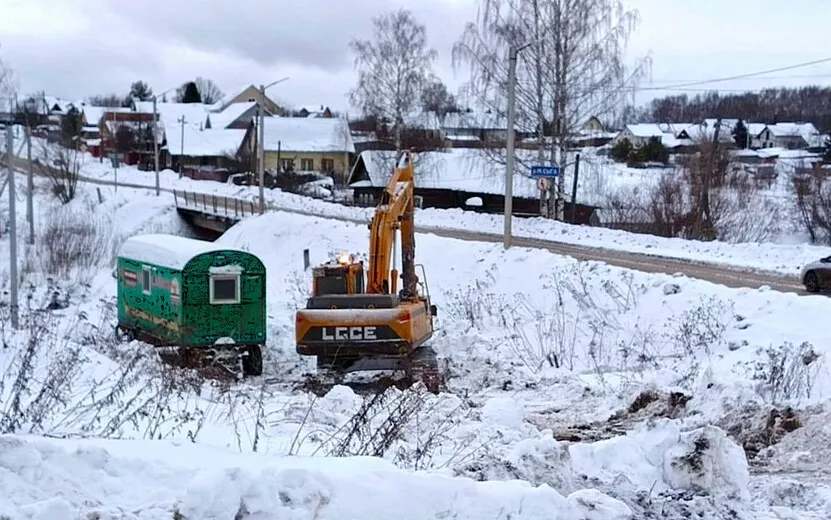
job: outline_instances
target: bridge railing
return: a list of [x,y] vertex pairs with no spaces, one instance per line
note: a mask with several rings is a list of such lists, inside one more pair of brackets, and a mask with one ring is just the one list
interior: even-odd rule
[[176,207],[186,209],[195,210],[210,214],[240,219],[246,217],[260,214],[259,205],[255,205],[253,201],[240,199],[218,195],[184,191],[173,190]]

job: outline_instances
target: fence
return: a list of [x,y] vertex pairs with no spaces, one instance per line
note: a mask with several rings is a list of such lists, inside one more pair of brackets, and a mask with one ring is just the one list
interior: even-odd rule
[[179,208],[201,211],[205,213],[239,219],[260,214],[259,205],[251,201],[209,194],[174,190],[174,195],[176,207]]

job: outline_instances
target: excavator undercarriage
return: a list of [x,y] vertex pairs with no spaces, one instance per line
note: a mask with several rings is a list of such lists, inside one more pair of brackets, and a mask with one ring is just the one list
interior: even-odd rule
[[[390,371],[403,372],[405,377],[397,383],[386,378],[374,384],[407,387],[420,380],[432,393],[441,391],[443,384],[435,353],[427,344],[434,334],[433,319],[437,314],[436,306],[431,304],[423,268],[421,281],[416,272],[414,229],[414,191],[412,155],[407,151],[405,165],[396,167],[370,224],[369,265],[365,281],[364,263],[349,255],[343,255],[336,260],[314,267],[312,293],[305,308],[296,312],[296,350],[300,355],[315,356],[318,373],[307,384],[312,387],[324,388],[342,382],[347,373],[370,371]],[[401,242],[402,290],[398,291],[398,271],[395,266],[399,233]]]

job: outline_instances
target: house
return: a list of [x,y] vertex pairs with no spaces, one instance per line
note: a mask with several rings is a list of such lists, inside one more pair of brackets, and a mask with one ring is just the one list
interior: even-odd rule
[[[258,88],[252,84],[248,84],[232,91],[233,94],[226,95],[214,104],[212,108],[220,111],[224,110],[234,103],[256,103],[260,98],[260,93]],[[269,113],[277,115],[285,115],[285,110],[270,98],[266,92],[264,103],[264,107]]]
[[[101,149],[101,155],[107,157],[116,153],[120,155],[124,163],[131,165],[140,164],[148,164],[152,161],[154,152],[153,139],[153,113],[126,111],[108,108],[103,113],[100,125]],[[156,140],[160,145],[163,141],[163,132],[156,132]]]
[[589,134],[593,133],[606,132],[605,128],[601,121],[595,116],[591,116],[581,125],[579,129],[580,133],[584,133]]
[[294,111],[295,117],[303,117],[330,118],[334,117],[332,112],[328,106],[320,105],[309,105],[301,107],[299,110]]
[[101,136],[100,127],[96,125],[84,125],[79,136],[82,143],[86,150],[90,152],[93,157],[100,157]]
[[248,127],[243,129],[235,128],[208,129],[194,123],[182,125],[174,121],[164,120],[165,142],[162,163],[193,178],[218,180],[223,182],[227,181],[228,175],[248,168],[255,153],[254,142],[254,126],[251,122]]
[[668,148],[672,149],[684,145],[689,144],[689,139],[684,137],[676,137],[670,128],[657,124],[648,123],[646,124],[630,124],[620,131],[612,141],[615,145],[624,140],[628,140],[635,148],[641,147],[648,143],[650,139],[657,138]]
[[[231,128],[242,129],[247,128],[250,123],[255,122],[258,115],[258,103],[254,102],[246,102],[244,103],[232,103],[222,110],[217,109],[209,111],[205,125],[206,128]],[[266,108],[264,116],[269,118],[277,114],[269,112]]]
[[[477,112],[469,109],[461,112],[449,112],[442,117],[440,123],[440,129],[448,146],[456,148],[477,148],[483,146],[505,144],[507,136],[507,123],[502,122],[501,118],[491,110],[484,110]],[[521,139],[521,135],[516,136]]]
[[580,126],[576,135],[572,136],[569,140],[569,146],[584,147],[598,147],[606,145],[616,137],[617,132],[608,132],[600,120],[596,116],[592,116]]
[[769,138],[772,134],[773,141],[777,147],[788,149],[804,149],[809,147],[819,139],[820,133],[812,123],[806,122],[795,122],[791,123],[776,123],[767,127]]
[[[457,208],[488,213],[504,213],[504,168],[496,165],[477,151],[461,149],[449,149],[441,151],[424,152],[415,155],[415,194],[419,199],[421,208],[439,208],[444,209]],[[347,179],[347,186],[352,189],[355,202],[360,205],[373,205],[378,203],[392,173],[396,151],[363,151],[358,157]],[[535,180],[522,175],[515,175],[513,181],[513,214],[520,216],[538,216],[540,207],[539,192]],[[577,208],[576,223],[593,225],[596,219],[594,207],[578,204]],[[566,203],[566,215],[571,214],[571,203]]]
[[263,142],[265,169],[282,171],[305,171],[331,174],[337,183],[345,181],[355,149],[347,121],[341,118],[316,118],[270,117],[264,119]]

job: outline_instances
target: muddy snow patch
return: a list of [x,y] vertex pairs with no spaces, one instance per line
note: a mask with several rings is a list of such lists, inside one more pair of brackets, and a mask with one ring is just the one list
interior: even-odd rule
[[608,483],[614,482],[616,487],[634,494],[647,490],[659,493],[670,491],[688,491],[737,500],[747,500],[749,475],[748,464],[742,448],[727,437],[724,431],[712,425],[684,432],[674,423],[668,420],[660,420],[653,424],[644,425],[624,436],[588,444],[576,444],[569,447],[574,472],[584,475],[590,480]]

